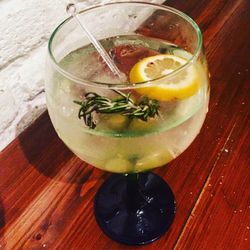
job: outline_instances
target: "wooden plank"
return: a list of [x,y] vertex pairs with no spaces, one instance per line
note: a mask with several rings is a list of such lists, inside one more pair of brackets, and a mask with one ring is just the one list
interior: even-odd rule
[[[250,176],[249,172],[250,160],[249,156],[250,148],[249,140],[250,130],[249,116],[250,98],[250,79],[249,75],[250,65],[250,60],[246,55],[250,55],[250,41],[249,32],[245,29],[239,27],[249,27],[250,23],[250,19],[249,15],[250,5],[248,1],[238,1],[240,3],[236,12],[232,13],[230,19],[221,29],[219,33],[208,46],[210,60],[218,65],[216,70],[212,79],[212,83],[220,85],[222,78],[226,80],[227,88],[220,93],[225,95],[218,102],[214,103],[214,108],[228,124],[224,127],[218,118],[216,122],[225,129],[230,128],[226,141],[223,144],[216,135],[215,138],[221,146],[211,172],[208,177],[203,190],[199,197],[179,240],[176,245],[176,249],[248,249],[249,243],[250,207]],[[215,62],[219,53],[223,60]],[[223,57],[229,55],[231,62]],[[227,76],[222,76],[220,72],[225,72]],[[233,63],[234,59],[238,63]]]
[[250,148],[249,140],[250,136],[250,125],[249,114],[243,108],[238,110],[242,115],[238,116],[230,132],[226,141],[222,147],[214,164],[213,169],[208,177],[204,188],[192,211],[191,215],[176,245],[176,249],[249,249],[250,217],[250,174],[249,172],[250,160],[249,156]]

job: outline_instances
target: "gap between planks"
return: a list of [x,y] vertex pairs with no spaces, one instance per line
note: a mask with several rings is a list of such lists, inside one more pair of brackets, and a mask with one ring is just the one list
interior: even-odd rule
[[221,157],[223,152],[225,149],[227,145],[228,141],[229,141],[237,123],[237,121],[235,121],[221,149],[217,155],[217,156],[210,172],[206,179],[206,180],[196,201],[194,205],[186,222],[182,228],[182,229],[179,236],[176,241],[173,247],[173,249],[177,249],[178,245],[182,238],[185,233],[186,229],[190,223],[190,222],[192,218],[192,214],[194,214],[196,209],[198,206],[203,196],[203,194],[205,191],[210,181],[210,179],[217,165],[217,164]]

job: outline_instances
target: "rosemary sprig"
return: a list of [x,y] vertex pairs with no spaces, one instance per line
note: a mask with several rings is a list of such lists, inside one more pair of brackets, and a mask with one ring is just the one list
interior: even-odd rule
[[156,99],[150,99],[144,95],[137,104],[131,97],[131,93],[126,94],[122,92],[117,90],[112,90],[117,93],[121,97],[112,100],[106,97],[101,96],[93,92],[89,92],[85,94],[83,101],[75,101],[73,102],[81,106],[78,113],[78,119],[83,119],[85,124],[91,129],[95,129],[96,125],[96,121],[94,120],[93,113],[114,114],[119,114],[127,116],[131,119],[140,119],[143,121],[147,121],[149,117],[154,117],[158,115],[159,103]]

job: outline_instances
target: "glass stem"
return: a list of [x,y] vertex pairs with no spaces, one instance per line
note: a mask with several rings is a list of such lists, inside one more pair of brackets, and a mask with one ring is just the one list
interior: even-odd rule
[[139,174],[137,173],[133,174],[129,174],[126,176],[127,182],[127,191],[126,195],[127,205],[130,210],[137,211],[142,205],[145,201],[143,198],[142,194],[140,193],[140,189],[138,181],[139,179]]

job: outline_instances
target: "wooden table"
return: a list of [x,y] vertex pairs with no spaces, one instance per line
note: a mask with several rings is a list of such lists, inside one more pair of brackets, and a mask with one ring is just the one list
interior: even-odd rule
[[58,138],[53,129],[47,113],[43,114],[39,119],[4,150],[0,155],[0,249],[137,249],[205,249],[209,250],[220,249],[249,249],[250,241],[250,189],[249,162],[250,148],[249,138],[250,76],[250,0],[245,0],[171,0],[167,3],[185,12],[195,19],[202,29],[211,75],[211,99],[209,112],[202,130],[192,145],[178,158],[166,167],[159,168],[155,171],[169,183],[175,194],[177,202],[177,213],[174,223],[166,234],[153,244],[141,247],[133,247],[117,244],[106,237],[97,226],[93,214],[93,198],[99,186],[108,175],[82,162],[69,151]]

